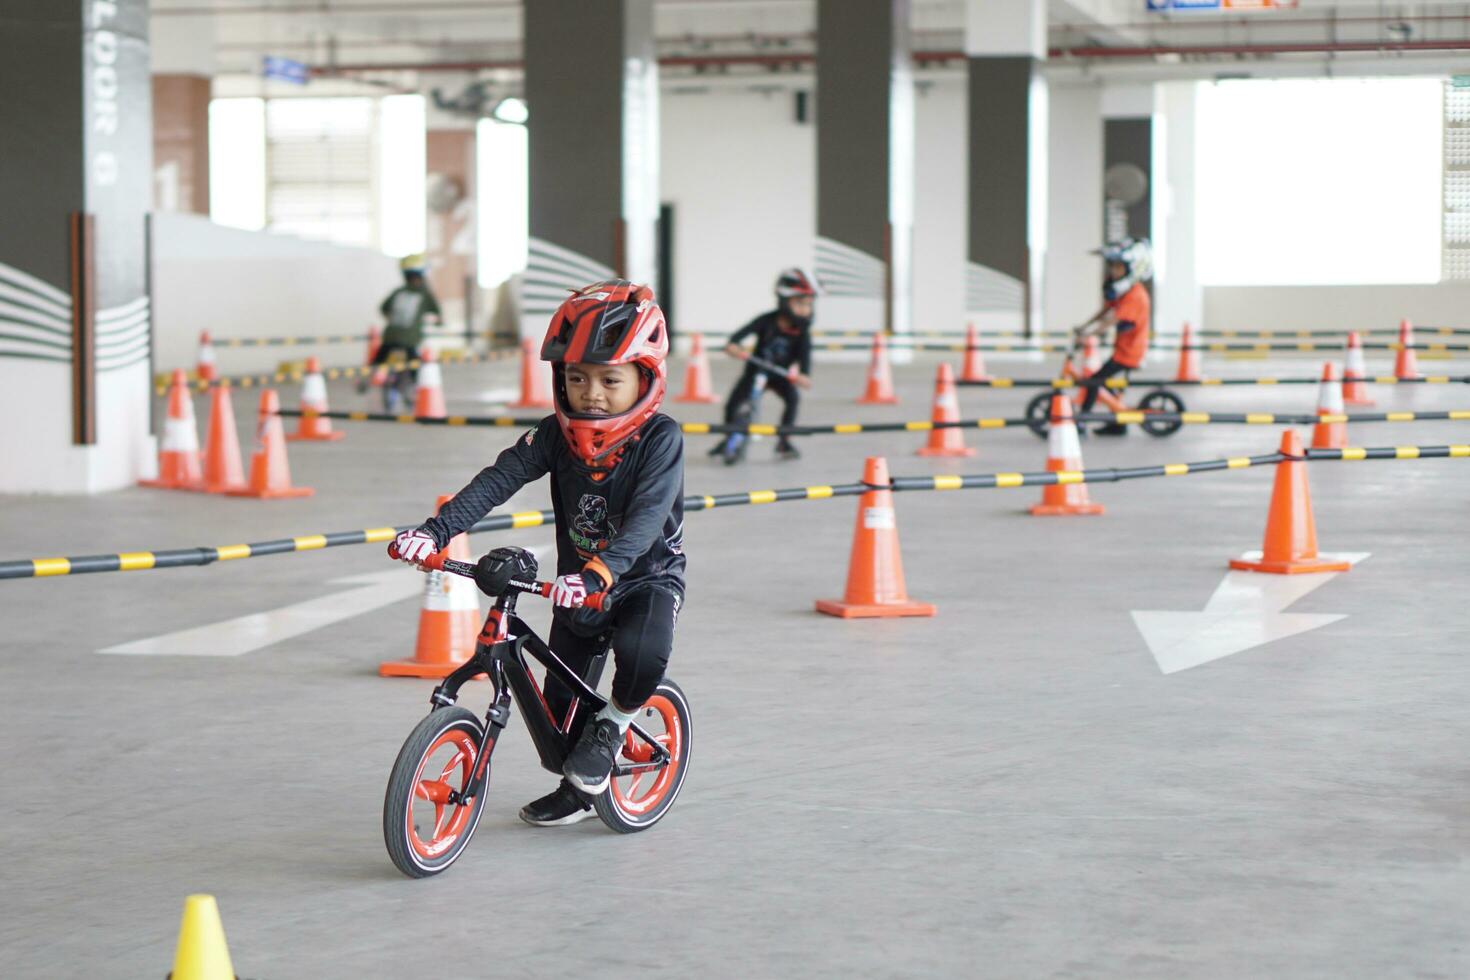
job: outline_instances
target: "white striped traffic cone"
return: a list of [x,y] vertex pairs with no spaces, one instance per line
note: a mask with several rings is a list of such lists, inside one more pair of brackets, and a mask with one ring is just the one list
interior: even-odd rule
[[[1065,394],[1058,394],[1052,397],[1046,470],[1053,473],[1081,471],[1083,467],[1082,456],[1070,400]],[[1030,509],[1032,516],[1101,515],[1104,511],[1103,505],[1090,501],[1086,485],[1081,483],[1057,483],[1043,486],[1042,501]]]
[[[1322,378],[1319,386],[1318,415],[1342,415],[1344,409],[1341,383],[1338,378],[1336,366],[1333,362],[1326,362],[1323,366]],[[1320,421],[1314,426],[1312,448],[1340,449],[1346,446],[1346,424],[1341,421],[1328,422]]]
[[167,489],[202,490],[203,479],[199,439],[186,372],[181,368],[173,372],[169,393],[168,411],[158,457],[158,475],[156,479],[139,481],[141,486]]
[[[329,411],[327,391],[318,358],[313,356],[308,358],[299,401],[299,408],[304,413]],[[286,436],[289,441],[309,440],[314,441],[334,441],[344,438],[344,432],[333,430],[330,419],[315,415],[304,414],[299,417],[296,431]]]
[[196,377],[202,381],[214,381],[217,377],[216,357],[209,331],[201,331],[196,363]]
[[[474,652],[481,624],[478,591],[472,580],[440,571],[429,571],[426,576],[414,656],[410,659],[380,663],[380,676],[444,677],[470,658]],[[448,558],[466,562],[472,561],[467,535],[462,534],[452,538],[447,548]],[[438,498],[436,510],[451,499],[447,494]]]
[[1359,333],[1354,331],[1348,333],[1346,354],[1343,375],[1342,397],[1345,404],[1362,407],[1373,406],[1375,401],[1368,397],[1365,383],[1367,376],[1363,350]]

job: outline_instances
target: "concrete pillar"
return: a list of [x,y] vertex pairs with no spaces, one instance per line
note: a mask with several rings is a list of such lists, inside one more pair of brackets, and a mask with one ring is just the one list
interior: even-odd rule
[[816,110],[817,231],[815,271],[825,290],[819,314],[829,328],[907,332],[911,329],[913,186],[913,88],[910,36],[910,0],[817,0]]
[[1102,97],[1104,140],[1104,232],[1106,240],[1115,241],[1125,237],[1155,239],[1153,218],[1155,90],[1153,84],[1106,85]]
[[455,329],[465,325],[469,334],[481,334],[486,328],[485,312],[478,301],[475,189],[476,159],[476,131],[471,125],[452,128],[430,128],[426,134],[427,257],[429,264],[428,278],[432,289],[440,304],[445,324]]
[[209,180],[209,108],[215,64],[215,16],[191,12],[162,14],[149,18],[149,49],[152,74],[154,210],[210,214]]
[[1167,336],[1177,333],[1186,321],[1197,327],[1206,326],[1203,321],[1203,297],[1197,269],[1196,234],[1195,129],[1199,83],[1191,81],[1161,83],[1158,87],[1159,114],[1156,118],[1155,140],[1162,152],[1155,152],[1156,168],[1154,203],[1155,256],[1154,321],[1158,335]]
[[0,428],[0,492],[95,492],[127,486],[154,465],[153,443],[149,433],[151,336],[146,223],[153,181],[147,0],[83,0],[66,4],[0,0],[0,62],[21,86],[0,102],[0,128],[6,147],[0,159],[0,325],[0,417],[10,421]]
[[1040,0],[968,0],[965,40],[969,78],[969,214],[966,296],[967,318],[983,330],[1021,330],[1029,335],[1045,328],[1042,313],[1044,256],[1046,252],[1047,210],[1047,86],[1040,69],[1045,53],[1046,8]]
[[524,336],[540,338],[549,317],[571,288],[615,275],[650,284],[655,278],[658,201],[658,88],[652,0],[606,0],[592,5],[578,0],[538,0],[524,6],[525,93],[529,115],[529,256],[521,293]]
[[1098,255],[1092,254],[1104,241],[1103,174],[1103,127],[1101,113],[1101,85],[1089,82],[1082,84],[1061,85],[1053,83],[1049,90],[1049,209],[1045,277],[1045,307],[1049,329],[1064,329],[1082,322],[1098,311],[1102,301],[1100,286],[1103,272]]

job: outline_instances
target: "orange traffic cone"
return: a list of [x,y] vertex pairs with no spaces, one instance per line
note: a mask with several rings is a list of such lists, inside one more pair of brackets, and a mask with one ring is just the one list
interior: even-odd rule
[[674,400],[681,403],[715,403],[717,399],[712,390],[710,366],[704,346],[702,334],[695,333],[693,337],[685,378],[685,391]]
[[376,325],[370,325],[367,337],[366,354],[364,361],[364,366],[371,366],[380,348],[381,342],[381,333],[379,329]]
[[[1052,397],[1048,444],[1047,472],[1070,474],[1083,470],[1082,457],[1070,399],[1065,394],[1057,394]],[[1091,502],[1085,484],[1070,479],[1066,481],[1043,486],[1042,501],[1030,509],[1032,516],[1099,515],[1105,512],[1103,505]]]
[[973,323],[969,323],[967,327],[966,338],[966,348],[960,380],[966,382],[981,382],[989,380],[982,350],[980,350],[978,333]]
[[447,414],[442,385],[442,371],[431,349],[425,346],[420,353],[421,364],[418,370],[418,375],[414,414],[416,418],[444,418]]
[[892,494],[886,460],[881,457],[867,457],[862,481],[873,488],[860,495],[845,594],[843,600],[818,600],[815,605],[816,611],[843,618],[863,618],[935,615],[934,605],[910,600],[906,592]]
[[1201,380],[1200,371],[1200,353],[1194,344],[1191,325],[1186,321],[1182,328],[1180,343],[1180,353],[1175,381],[1182,382],[1193,382]]
[[1102,360],[1096,335],[1088,335],[1083,342],[1083,370],[1087,376],[1094,374],[1102,367]]
[[201,381],[214,381],[217,377],[216,357],[209,331],[201,331],[196,363],[196,376]]
[[1357,331],[1348,332],[1346,355],[1343,374],[1342,398],[1345,404],[1357,406],[1371,406],[1376,403],[1367,395],[1365,380],[1367,376],[1360,336]]
[[1283,433],[1279,453],[1290,458],[1276,464],[1276,472],[1262,552],[1248,554],[1229,562],[1231,569],[1284,574],[1348,571],[1352,563],[1321,559],[1318,554],[1314,519],[1302,444],[1297,432],[1290,429]]
[[1399,343],[1396,360],[1395,371],[1395,377],[1401,380],[1417,380],[1420,376],[1417,363],[1417,354],[1412,345],[1415,343],[1412,326],[1408,318],[1401,321],[1399,332]]
[[[955,423],[960,421],[956,389],[952,369],[946,361],[938,366],[932,416],[932,423]],[[965,446],[962,429],[957,427],[931,428],[927,444],[918,450],[916,454],[923,456],[966,457],[975,455],[975,450]]]
[[895,404],[899,401],[895,395],[885,339],[883,332],[876,332],[873,337],[872,354],[865,393],[856,403],[860,404]]
[[509,405],[513,408],[552,408],[550,384],[546,365],[541,362],[533,340],[522,340],[521,350],[520,397]]
[[[1333,362],[1325,362],[1323,368],[1317,411],[1318,416],[1341,416],[1344,410],[1341,383],[1338,378],[1336,366]],[[1338,449],[1346,447],[1346,423],[1342,421],[1319,421],[1314,428],[1312,443],[1312,448],[1323,448]]]
[[317,356],[308,357],[298,406],[304,414],[299,417],[296,431],[287,436],[288,440],[334,441],[342,439],[345,433],[331,429],[331,420],[312,413],[329,411],[326,386]]
[[246,486],[230,390],[227,383],[221,382],[211,387],[210,415],[204,453],[203,476],[203,490],[212,493],[228,493]]
[[311,496],[315,491],[310,487],[292,487],[283,428],[279,414],[279,401],[276,391],[268,388],[261,392],[255,449],[253,453],[248,486],[227,491],[231,495],[272,499]]
[[[438,571],[428,571],[426,576],[414,656],[408,660],[382,662],[379,667],[380,676],[445,677],[473,655],[480,627],[480,612],[477,588],[470,579]],[[466,562],[472,561],[467,535],[461,534],[451,539],[447,549],[448,558]],[[436,510],[452,498],[444,494],[437,499]]]
[[158,475],[156,479],[139,481],[141,486],[157,488],[199,490],[202,483],[201,462],[197,430],[186,372],[180,368],[173,372],[169,392],[168,411],[158,457]]

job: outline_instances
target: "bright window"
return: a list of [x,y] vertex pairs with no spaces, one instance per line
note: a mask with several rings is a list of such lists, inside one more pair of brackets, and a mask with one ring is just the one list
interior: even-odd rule
[[1209,285],[1426,283],[1440,280],[1442,133],[1442,81],[1437,79],[1382,78],[1321,80],[1240,80],[1201,85],[1197,122],[1197,215],[1199,280]]
[[528,142],[526,126],[481,119],[477,126],[477,163],[478,281],[483,288],[494,288],[526,267],[528,243]]
[[210,217],[215,223],[251,230],[264,228],[266,221],[265,170],[265,102],[258,98],[229,98],[210,101],[209,110]]
[[387,254],[400,256],[423,251],[426,243],[426,115],[424,97],[417,95],[387,96],[380,101],[379,132],[379,172],[378,199],[380,248]]

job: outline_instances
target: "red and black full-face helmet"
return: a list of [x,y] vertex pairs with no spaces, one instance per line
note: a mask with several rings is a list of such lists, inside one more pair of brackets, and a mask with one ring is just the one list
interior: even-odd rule
[[[608,468],[616,463],[618,451],[660,408],[666,388],[666,357],[670,346],[664,316],[649,287],[618,278],[594,283],[580,289],[562,303],[553,316],[541,350],[541,359],[552,363],[555,411],[566,441],[577,457],[590,468]],[[579,414],[571,410],[565,386],[565,366],[569,363],[613,365],[634,363],[640,371],[639,397],[627,412],[610,416]]]

